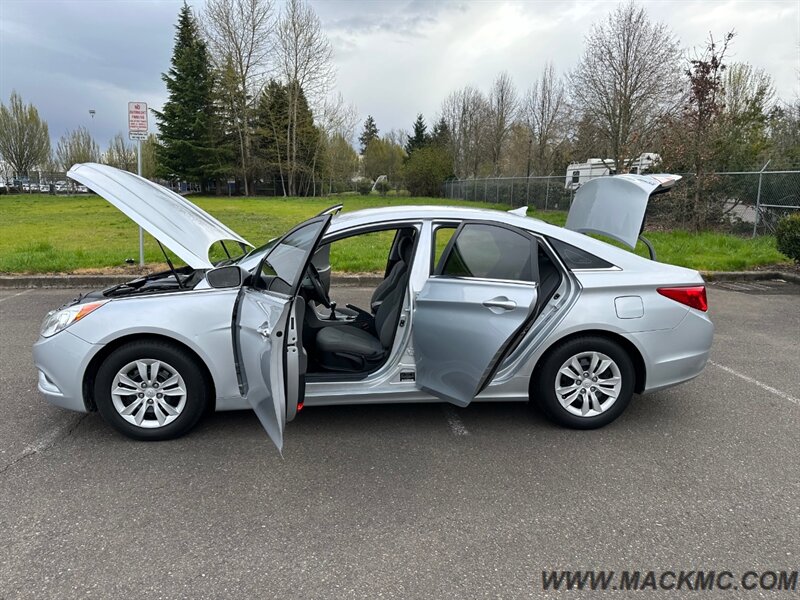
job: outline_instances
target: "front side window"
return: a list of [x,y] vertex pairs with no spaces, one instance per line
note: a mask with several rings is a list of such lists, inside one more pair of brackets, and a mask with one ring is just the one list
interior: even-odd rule
[[451,245],[439,275],[454,277],[466,277],[533,282],[536,277],[536,242],[527,237],[507,228],[494,225],[471,223],[463,226],[459,231],[455,240]]
[[318,219],[299,227],[291,232],[273,247],[264,260],[261,272],[262,276],[278,278],[291,289],[295,288],[301,276],[309,254],[320,235],[321,231],[328,219]]

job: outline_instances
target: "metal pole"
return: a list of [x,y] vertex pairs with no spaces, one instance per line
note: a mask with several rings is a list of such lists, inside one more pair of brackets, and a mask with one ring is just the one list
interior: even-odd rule
[[754,224],[752,237],[754,238],[757,233],[757,228],[759,220],[760,208],[760,199],[761,193],[763,172],[767,167],[771,161],[771,158],[762,168],[759,173],[759,178],[756,203],[755,212]]
[[[139,266],[142,267],[144,266],[144,241],[143,230],[141,226],[139,228]],[[141,144],[141,138],[137,142],[137,172],[139,176],[142,176],[142,167]]]

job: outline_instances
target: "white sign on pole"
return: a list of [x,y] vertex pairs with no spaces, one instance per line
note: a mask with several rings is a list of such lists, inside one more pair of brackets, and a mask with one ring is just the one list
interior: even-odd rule
[[[141,142],[147,139],[148,124],[147,109],[147,104],[143,102],[128,102],[129,139],[137,141],[137,171],[140,178],[142,174]],[[139,226],[139,263],[140,267],[144,267],[144,237],[142,228]]]
[[146,133],[148,129],[147,104],[143,102],[128,102],[128,109],[129,133]]

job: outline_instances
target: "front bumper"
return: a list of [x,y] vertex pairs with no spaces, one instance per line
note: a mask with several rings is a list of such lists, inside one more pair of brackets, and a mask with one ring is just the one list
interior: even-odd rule
[[698,376],[703,370],[708,360],[713,340],[714,326],[706,313],[690,309],[679,325],[668,331],[654,331],[629,334],[641,351],[645,362],[646,378],[644,393],[648,393],[677,385]]
[[33,347],[33,359],[38,372],[38,389],[51,404],[67,409],[82,412],[89,412],[83,397],[83,377],[90,360],[102,346],[91,344],[74,335],[67,329],[47,338],[40,337]]

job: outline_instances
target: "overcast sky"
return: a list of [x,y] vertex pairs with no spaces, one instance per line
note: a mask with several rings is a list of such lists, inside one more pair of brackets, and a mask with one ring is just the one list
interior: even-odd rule
[[[466,2],[329,0],[312,0],[335,49],[336,89],[357,108],[361,119],[372,113],[381,132],[394,128],[409,129],[418,111],[432,122],[442,100],[449,92],[468,83],[486,89],[499,71],[507,69],[520,89],[527,88],[550,59],[561,73],[571,69],[582,52],[583,38],[593,22],[603,18],[616,2]],[[54,140],[67,130],[85,124],[104,148],[115,133],[126,129],[127,101],[136,99],[158,108],[166,98],[160,75],[169,65],[179,1],[75,0],[0,0],[0,96],[6,103],[13,88],[36,105],[48,123]],[[731,57],[763,68],[772,75],[778,95],[788,100],[800,95],[800,0],[744,1],[675,0],[643,2],[652,19],[668,23],[685,49],[701,45],[710,31],[719,36],[734,28],[737,33]],[[197,11],[202,7],[201,0],[189,2]],[[96,109],[94,120],[89,117],[89,109]]]

